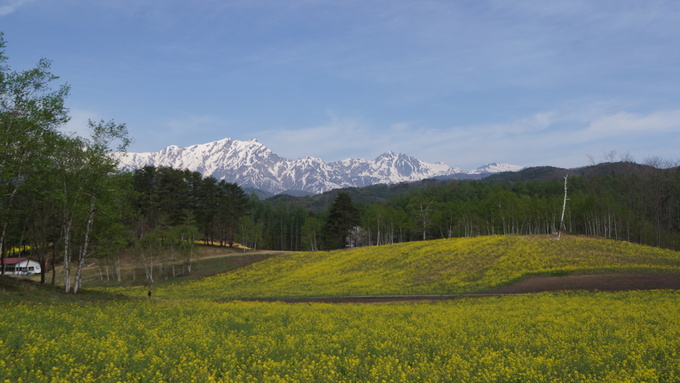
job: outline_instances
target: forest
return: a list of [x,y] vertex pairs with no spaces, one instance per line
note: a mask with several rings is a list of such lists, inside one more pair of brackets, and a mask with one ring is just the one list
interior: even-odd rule
[[[677,250],[680,237],[680,167],[641,165],[631,162],[618,162],[595,165],[577,171],[564,170],[568,178],[521,180],[523,176],[531,179],[538,168],[530,168],[518,173],[506,175],[520,180],[505,180],[502,175],[475,181],[424,181],[410,184],[376,185],[369,188],[337,190],[316,196],[275,198],[260,200],[253,194],[247,196],[238,186],[209,178],[202,179],[200,174],[167,168],[144,168],[131,173],[135,196],[134,207],[126,210],[136,212],[133,222],[146,227],[137,231],[136,238],[164,226],[194,225],[199,238],[214,244],[240,243],[248,247],[293,251],[306,250],[327,250],[345,247],[369,246],[419,240],[501,234],[552,234],[559,231],[566,187],[567,196],[563,231],[574,234],[612,238]],[[207,191],[205,184],[216,190]]]
[[[42,264],[41,282],[54,284],[60,277],[67,292],[77,293],[81,286],[81,271],[90,258],[104,258],[117,265],[121,254],[137,257],[144,265],[146,281],[154,283],[154,265],[170,260],[183,263],[189,273],[197,244],[291,251],[308,250],[315,251],[432,239],[500,234],[551,234],[561,230],[569,233],[612,238],[677,250],[680,239],[680,167],[657,160],[641,165],[630,161],[610,162],[578,170],[556,170],[547,178],[543,168],[531,168],[515,174],[494,176],[484,180],[446,181],[428,180],[411,184],[385,185],[336,191],[309,197],[276,197],[262,201],[254,194],[247,195],[238,185],[184,170],[151,166],[128,172],[120,171],[111,153],[124,151],[130,142],[126,126],[112,121],[89,122],[91,136],[84,138],[60,130],[70,120],[65,101],[70,89],[67,85],[53,86],[58,77],[50,73],[51,61],[42,59],[32,70],[12,71],[4,54],[5,41],[0,37],[0,274],[5,274],[5,258],[28,254]],[[55,264],[62,266],[63,274],[57,276]]]

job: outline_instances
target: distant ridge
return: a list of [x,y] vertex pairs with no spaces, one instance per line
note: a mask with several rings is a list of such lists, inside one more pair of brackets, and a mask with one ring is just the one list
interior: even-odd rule
[[570,169],[547,166],[528,167],[515,172],[508,172],[489,175],[485,180],[492,183],[515,182],[522,182],[534,180],[548,180],[563,179],[565,175],[574,176],[583,176],[590,177],[604,175],[638,174],[644,172],[649,172],[656,169],[652,166],[628,162],[607,162],[598,164]]
[[227,138],[217,141],[185,147],[170,146],[158,152],[116,154],[122,169],[132,170],[151,165],[186,169],[222,180],[235,183],[245,188],[261,190],[273,194],[285,193],[294,195],[317,194],[335,189],[351,187],[362,187],[377,184],[390,184],[417,181],[430,178],[478,178],[503,171],[519,171],[519,166],[494,163],[486,165],[467,173],[458,168],[438,162],[433,164],[421,161],[416,158],[402,153],[386,152],[372,161],[353,158],[327,163],[318,158],[306,157],[294,160],[289,160],[279,156],[255,139],[240,141]]

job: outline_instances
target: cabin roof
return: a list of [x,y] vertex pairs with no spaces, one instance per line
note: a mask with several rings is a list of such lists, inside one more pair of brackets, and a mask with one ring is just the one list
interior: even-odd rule
[[30,260],[29,259],[28,257],[9,257],[4,260],[5,265],[12,265],[17,264],[26,260]]

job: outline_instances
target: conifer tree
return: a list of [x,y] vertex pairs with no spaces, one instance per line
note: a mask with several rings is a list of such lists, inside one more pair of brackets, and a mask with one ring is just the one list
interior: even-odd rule
[[348,193],[340,192],[336,198],[330,208],[329,215],[324,228],[324,234],[326,246],[329,249],[345,248],[347,245],[347,239],[350,235],[352,231],[359,223],[359,211],[353,204],[351,198]]

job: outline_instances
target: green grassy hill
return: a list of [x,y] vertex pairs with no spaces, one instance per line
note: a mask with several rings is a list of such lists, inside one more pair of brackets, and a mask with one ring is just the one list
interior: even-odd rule
[[[254,298],[434,294],[453,294],[478,292],[505,285],[534,275],[555,275],[614,272],[663,272],[680,273],[680,252],[606,239],[568,236],[558,240],[550,236],[488,236],[483,237],[415,242],[328,252],[303,252],[286,254],[233,271],[195,281],[154,287],[154,297],[169,298]],[[125,292],[140,296],[147,291],[137,288]]]

